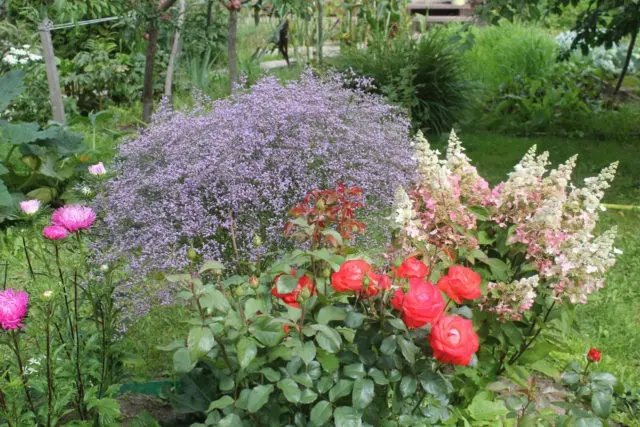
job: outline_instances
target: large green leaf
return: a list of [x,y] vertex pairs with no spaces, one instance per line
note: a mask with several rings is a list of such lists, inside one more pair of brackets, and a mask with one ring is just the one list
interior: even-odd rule
[[373,400],[375,393],[375,389],[374,382],[370,379],[359,379],[355,381],[353,386],[352,399],[353,407],[357,409],[363,409],[370,405]]
[[297,285],[298,279],[294,276],[289,274],[286,274],[279,276],[279,277],[276,283],[277,292],[281,294],[287,294],[293,292]]
[[493,400],[489,392],[481,392],[475,396],[468,408],[469,413],[474,420],[479,421],[489,421],[494,420],[498,417],[507,415],[509,411],[502,400]]
[[251,391],[248,398],[247,410],[251,413],[255,413],[267,403],[270,395],[273,392],[274,386],[271,384],[267,385],[261,385],[254,388]]
[[212,411],[216,409],[223,409],[228,406],[232,404],[233,404],[234,400],[231,396],[226,395],[212,402],[211,403],[209,407],[209,411]]
[[297,383],[291,379],[285,379],[278,382],[277,386],[283,393],[285,397],[289,402],[294,403],[298,403],[301,398],[301,391]]
[[404,376],[400,383],[400,390],[402,397],[406,397],[415,394],[417,386],[417,381],[415,377],[409,376]]
[[339,407],[335,409],[334,414],[335,427],[361,427],[363,424],[361,419],[361,415],[355,410],[351,407]]
[[39,125],[36,123],[17,123],[17,124],[5,122],[6,123],[0,123],[0,142],[7,142],[14,145],[19,145],[29,143],[34,141],[38,138]]
[[173,358],[174,370],[179,373],[186,373],[192,371],[193,365],[189,351],[187,348],[181,348],[174,353]]
[[316,426],[321,426],[328,422],[332,415],[333,410],[330,402],[324,400],[317,403],[312,409],[310,415],[311,423]]
[[612,401],[613,397],[611,392],[607,390],[601,390],[593,393],[591,400],[591,408],[595,414],[602,418],[606,418],[610,415],[612,407]]
[[336,353],[340,348],[342,341],[341,337],[339,333],[333,329],[325,325],[316,324],[311,327],[319,332],[316,336],[316,340],[320,346],[322,348],[328,352],[332,353]]
[[257,354],[257,347],[255,343],[251,338],[244,337],[237,343],[237,355],[239,364],[242,369],[246,368],[255,358]]
[[23,81],[25,73],[23,70],[13,70],[0,77],[0,113],[24,90]]
[[415,364],[415,357],[419,350],[420,350],[413,342],[408,340],[401,336],[398,336],[397,342],[404,357],[411,365]]
[[215,344],[215,340],[212,332],[210,328],[206,326],[195,326],[190,329],[187,341],[187,346],[194,359],[196,359],[208,353],[212,349]]
[[330,389],[329,394],[329,398],[331,402],[334,402],[340,398],[349,395],[352,391],[353,385],[353,381],[349,380],[342,379],[337,382],[335,386]]
[[16,204],[15,203],[10,193],[4,183],[0,179],[0,206],[8,207],[12,207]]
[[307,366],[311,361],[313,361],[316,355],[316,347],[313,341],[306,341],[302,346],[300,352],[300,356]]
[[334,306],[326,306],[321,309],[318,313],[317,318],[318,323],[326,325],[331,321],[344,321],[347,316],[347,311],[343,308],[338,307]]
[[200,303],[202,307],[211,313],[218,311],[222,313],[227,313],[231,308],[230,304],[225,296],[220,291],[216,289],[211,286],[206,286],[202,295],[200,298]]

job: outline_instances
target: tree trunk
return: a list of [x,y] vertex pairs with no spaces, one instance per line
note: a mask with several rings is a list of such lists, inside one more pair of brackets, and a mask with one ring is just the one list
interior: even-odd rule
[[238,10],[234,9],[229,10],[228,31],[228,59],[229,79],[230,89],[232,90],[235,84],[238,80],[238,72],[237,53],[236,44],[237,34],[238,14]]
[[149,22],[149,26],[147,31],[148,37],[148,45],[147,49],[142,97],[143,108],[142,121],[146,123],[150,122],[153,110],[153,73],[155,58],[157,50],[158,31],[155,19],[153,19]]
[[640,28],[636,28],[635,32],[632,35],[629,44],[625,61],[617,82],[616,86],[614,90],[613,95],[615,97],[619,91],[631,60],[634,48],[638,34]]
[[323,0],[317,0],[317,43],[316,52],[318,64],[321,64],[323,60]]
[[172,84],[175,65],[180,49],[180,37],[184,22],[184,16],[186,4],[186,0],[179,0],[177,28],[175,33],[166,76],[164,93],[165,97],[172,98]]
[[207,37],[207,41],[209,39],[210,31],[210,27],[212,23],[213,4],[213,0],[208,0],[207,7],[207,13],[206,28],[205,32]]

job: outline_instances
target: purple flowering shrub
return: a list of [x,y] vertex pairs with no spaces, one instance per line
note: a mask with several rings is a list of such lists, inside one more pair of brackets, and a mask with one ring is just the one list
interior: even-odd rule
[[[266,252],[285,247],[282,230],[288,212],[305,194],[314,189],[333,187],[336,182],[362,187],[368,197],[367,214],[390,208],[396,186],[407,183],[414,174],[415,162],[410,147],[409,122],[396,108],[386,104],[377,96],[345,88],[338,76],[322,81],[308,72],[297,82],[290,82],[283,86],[274,78],[263,78],[247,92],[238,92],[227,99],[214,102],[210,111],[200,108],[189,113],[179,112],[158,115],[154,124],[137,139],[123,144],[120,149],[119,175],[109,183],[106,193],[107,210],[102,225],[104,237],[97,248],[108,263],[124,258],[130,275],[140,278],[156,271],[180,270],[188,266],[187,251],[192,247],[202,258],[226,261],[227,266],[235,260],[264,258]],[[120,291],[129,294],[131,290],[125,285]],[[265,245],[255,245],[256,235]]]

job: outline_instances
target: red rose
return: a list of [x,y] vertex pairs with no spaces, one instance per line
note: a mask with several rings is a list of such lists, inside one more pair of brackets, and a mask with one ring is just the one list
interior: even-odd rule
[[457,316],[444,316],[433,326],[429,337],[429,341],[433,351],[435,359],[443,362],[466,366],[470,363],[474,353],[478,352],[479,346],[479,339],[475,332],[471,321]]
[[[282,300],[284,303],[294,307],[299,308],[298,298],[305,288],[309,289],[311,294],[315,294],[317,292],[314,288],[313,281],[308,276],[304,275],[298,279],[297,285],[292,292],[284,294],[279,293],[275,284],[272,290],[272,295]],[[292,269],[290,274],[295,276],[295,271],[296,270]],[[280,275],[275,278],[276,283]]]
[[590,348],[590,349],[587,354],[587,359],[592,362],[599,362],[601,359],[601,352],[595,348]]
[[332,273],[331,282],[335,291],[339,292],[356,291],[354,292],[362,291],[365,277],[369,280],[369,286],[376,281],[376,275],[371,270],[371,266],[366,262],[362,260],[349,260],[342,264],[338,272]]
[[443,313],[446,305],[444,300],[439,290],[430,283],[420,279],[414,278],[409,279],[409,291],[404,295],[402,303],[402,309],[403,319],[408,328],[419,328],[429,323],[435,323]]
[[378,276],[374,277],[366,289],[365,296],[370,297],[377,295],[381,290],[389,289],[391,286],[391,281],[389,276],[383,274]]
[[401,311],[402,309],[403,302],[404,298],[404,293],[402,289],[397,289],[395,292],[394,296],[390,301],[391,303],[394,308]]
[[461,304],[463,300],[471,300],[481,297],[480,285],[481,281],[481,276],[469,268],[461,266],[451,266],[446,276],[441,277],[437,285],[439,289],[445,293],[458,304]]
[[414,257],[410,257],[405,260],[396,271],[395,271],[398,277],[407,279],[412,278],[424,279],[428,275],[429,271],[428,267],[421,261]]
[[290,331],[290,327],[287,325],[283,325],[283,332],[287,335],[288,335]]

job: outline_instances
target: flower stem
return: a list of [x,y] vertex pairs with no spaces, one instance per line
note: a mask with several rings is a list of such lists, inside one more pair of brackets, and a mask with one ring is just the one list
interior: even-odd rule
[[66,311],[69,324],[71,338],[74,343],[74,335],[73,322],[72,322],[70,305],[65,283],[64,276],[61,265],[61,261],[60,256],[58,244],[54,244],[56,261],[57,266],[60,280],[63,292],[63,296],[64,298]]
[[75,352],[76,350],[75,359],[77,380],[78,402],[78,407],[80,415],[83,420],[87,419],[84,406],[84,386],[82,376],[80,360],[80,350],[79,327],[78,329],[79,319],[78,294],[78,273],[76,268],[74,275],[74,305],[75,327]]
[[29,270],[32,280],[35,280],[35,274],[32,265],[30,257],[27,246],[26,240],[24,236],[25,235],[21,235],[22,239],[25,256]]
[[24,371],[24,366],[20,352],[18,334],[16,331],[12,331],[11,336],[13,341],[14,347],[13,349],[18,363],[19,372],[27,401],[30,409],[36,416],[36,412],[29,389],[27,380],[26,375]]
[[54,394],[54,379],[52,373],[51,344],[51,306],[49,303],[45,311],[46,319],[45,334],[46,332],[46,362],[47,384],[48,409],[47,414],[47,427],[51,427],[52,423],[53,402]]

